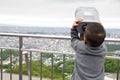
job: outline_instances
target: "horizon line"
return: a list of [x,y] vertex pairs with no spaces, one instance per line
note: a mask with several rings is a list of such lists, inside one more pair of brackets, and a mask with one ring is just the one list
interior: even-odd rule
[[[14,26],[19,27],[35,27],[48,28],[72,28],[68,26],[48,26],[36,25],[22,25],[12,24],[8,24],[0,23],[0,28],[2,24],[2,26],[11,27],[16,27]],[[117,27],[103,27],[106,29],[120,29],[120,27],[116,26]]]

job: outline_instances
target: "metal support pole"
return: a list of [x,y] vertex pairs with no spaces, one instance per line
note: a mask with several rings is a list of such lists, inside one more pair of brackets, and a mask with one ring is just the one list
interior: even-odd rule
[[30,69],[30,77],[29,75],[30,79],[31,80],[32,80],[32,52],[30,52],[30,65],[29,63]]
[[1,64],[1,67],[0,65],[1,71],[0,69],[1,73],[1,77],[0,75],[1,78],[0,79],[3,80],[3,73],[2,68],[3,66],[2,59],[3,61],[2,56],[2,49],[0,50],[0,54],[1,62],[0,60]]
[[119,67],[120,63],[118,59],[117,62],[117,77],[116,75],[117,79],[118,80],[119,80],[119,75],[120,65]]
[[42,53],[40,53],[40,80],[42,80]]
[[50,55],[52,55],[51,62],[51,80],[53,80],[53,54]]
[[22,38],[23,39],[20,35],[19,38],[19,80],[22,80],[22,53],[21,48],[22,50],[22,43],[23,45],[22,40],[23,42]]
[[30,58],[28,57],[28,53],[25,53],[25,58],[27,67],[28,73],[28,80],[32,80],[31,73],[31,51],[30,53]]
[[64,76],[65,70],[65,54],[63,54],[63,71],[62,69],[63,80],[65,80],[65,74]]
[[12,80],[12,53],[10,49],[10,80]]

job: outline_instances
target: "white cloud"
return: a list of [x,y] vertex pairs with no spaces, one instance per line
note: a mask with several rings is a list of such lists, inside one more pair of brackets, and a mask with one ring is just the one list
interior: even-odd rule
[[82,6],[92,6],[97,8],[100,14],[100,17],[102,21],[103,22],[107,25],[119,25],[120,27],[120,11],[119,9],[120,5],[120,1],[118,0],[1,0],[0,3],[0,15],[1,15],[0,19],[0,23],[6,23],[17,24],[30,25],[53,26],[71,26],[75,18],[74,16],[75,10],[77,7]]

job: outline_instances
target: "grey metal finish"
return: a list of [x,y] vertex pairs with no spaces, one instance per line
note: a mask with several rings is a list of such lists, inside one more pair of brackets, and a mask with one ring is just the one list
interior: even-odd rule
[[40,80],[42,80],[42,53],[40,53]]
[[63,54],[63,69],[62,74],[63,80],[65,80],[65,74],[64,76],[65,68],[65,54]]
[[12,53],[10,49],[10,80],[12,80]]
[[53,54],[50,55],[52,55],[51,62],[51,80],[53,80]]
[[21,52],[22,46],[22,37],[20,35],[19,40],[19,80],[22,80],[22,50]]
[[0,49],[0,53],[1,63],[0,69],[1,67],[0,71],[1,69],[1,75],[0,76],[1,78],[0,79],[3,80],[3,68],[2,67],[3,65],[2,58],[3,60],[2,55],[2,49]]
[[116,79],[119,80],[119,76],[120,64],[120,60],[117,60],[117,72]]

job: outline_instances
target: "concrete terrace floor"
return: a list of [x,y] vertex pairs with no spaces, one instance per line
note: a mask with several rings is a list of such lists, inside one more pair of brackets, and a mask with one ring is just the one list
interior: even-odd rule
[[[10,80],[10,74],[8,73],[3,73],[3,80]],[[19,75],[17,74],[12,74],[12,80],[19,80]],[[32,80],[40,80],[40,78],[38,77],[32,77]],[[28,80],[28,76],[24,75],[23,76],[23,80]],[[105,80],[113,80],[113,79],[105,76]],[[42,80],[52,80],[50,79],[42,78]]]
[[[3,73],[3,80],[10,80],[10,73]],[[17,74],[12,74],[12,80],[19,80],[19,75]],[[23,75],[23,80],[29,80],[27,75]],[[32,77],[32,80],[40,80],[40,78],[38,77]],[[42,78],[42,80],[50,80],[52,79]]]

